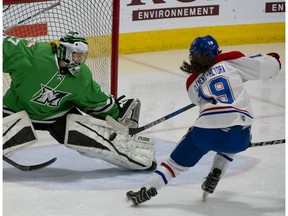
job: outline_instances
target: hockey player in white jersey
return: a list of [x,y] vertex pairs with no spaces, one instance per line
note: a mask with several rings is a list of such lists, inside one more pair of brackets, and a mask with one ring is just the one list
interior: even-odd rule
[[280,58],[277,53],[260,54],[254,56],[246,57],[243,53],[236,51],[225,53],[221,53],[217,41],[211,36],[208,35],[203,37],[197,37],[192,43],[190,47],[189,63],[184,61],[180,69],[185,72],[192,74],[187,78],[186,86],[190,100],[200,107],[199,116],[193,126],[188,131],[180,141],[167,160],[162,162],[144,184],[142,188],[136,192],[130,191],[126,193],[127,198],[133,202],[136,206],[156,196],[158,191],[171,180],[195,165],[204,155],[210,151],[214,151],[216,154],[210,171],[207,177],[201,186],[203,190],[203,200],[205,201],[208,195],[213,193],[219,181],[232,161],[235,154],[246,150],[250,144],[251,138],[251,127],[253,119],[253,114],[248,96],[245,90],[243,83],[249,80],[266,80],[274,76],[279,72],[281,67]]

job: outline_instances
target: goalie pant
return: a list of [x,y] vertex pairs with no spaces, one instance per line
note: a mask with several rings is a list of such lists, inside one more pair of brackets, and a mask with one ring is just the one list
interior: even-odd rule
[[[76,150],[82,155],[95,158],[99,158],[118,166],[126,169],[137,170],[144,170],[150,168],[154,160],[155,156],[154,141],[150,138],[139,136],[132,136],[134,137],[120,135],[118,134],[113,141],[109,141],[109,137],[114,131],[106,125],[106,122],[101,120],[96,119],[90,116],[85,116],[74,114],[67,115],[65,142],[65,146]],[[28,147],[37,142],[37,136],[30,119],[25,111],[20,111],[22,112],[15,113],[3,118],[3,155],[9,157],[18,151]]]
[[111,141],[109,138],[114,131],[105,121],[94,118],[90,116],[85,116],[73,114],[69,114],[67,117],[65,140],[64,142],[65,146],[78,151],[82,155],[94,158],[100,158],[115,165],[126,169],[137,170],[144,170],[150,168],[155,158],[154,140],[150,138],[141,136],[134,136],[117,134],[115,138]]

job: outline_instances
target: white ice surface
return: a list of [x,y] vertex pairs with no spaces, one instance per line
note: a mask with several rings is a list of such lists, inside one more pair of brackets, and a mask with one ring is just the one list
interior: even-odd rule
[[[204,177],[208,174],[214,154],[209,153],[194,167],[174,180],[150,201],[136,208],[126,202],[125,193],[129,190],[139,189],[152,172],[133,172],[124,170],[98,159],[85,158],[72,150],[58,144],[44,132],[40,132],[39,137],[39,142],[32,147],[17,153],[11,158],[19,163],[26,164],[39,163],[54,157],[59,158],[53,165],[41,170],[30,172],[22,172],[3,162],[3,215],[8,216],[152,216],[156,215],[163,216],[233,216],[285,216],[285,144],[271,146],[251,148],[237,156],[226,174],[221,180],[214,194],[209,197],[205,203],[201,201],[202,192],[200,186]],[[138,97],[142,103],[140,118],[140,126],[149,123],[186,105],[190,102],[185,90],[186,75],[178,69],[183,60],[187,60],[188,50],[177,50],[120,56],[119,95],[124,94],[129,97]],[[253,81],[245,83],[250,96],[255,116],[253,128],[253,141],[264,141],[285,138],[285,63],[284,43],[226,47],[222,47],[224,51],[235,50],[241,51],[248,55],[260,52],[266,53],[274,50],[279,53],[283,62],[282,70],[278,76],[268,81]],[[159,163],[169,155],[175,145],[193,123],[197,116],[198,109],[194,108],[178,116],[141,133],[156,139],[157,159]]]

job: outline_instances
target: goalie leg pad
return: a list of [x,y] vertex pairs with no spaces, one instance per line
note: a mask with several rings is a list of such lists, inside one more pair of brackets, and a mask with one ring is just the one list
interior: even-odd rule
[[28,115],[25,111],[21,111],[3,118],[3,155],[7,157],[8,157],[14,154],[15,152],[28,147],[29,146],[37,142],[37,137],[34,128]]
[[148,137],[123,135],[119,134],[111,141],[109,139],[110,135],[115,132],[105,121],[94,118],[90,116],[86,116],[70,114],[67,117],[66,129],[64,145],[77,151],[81,154],[85,156],[102,159],[117,166],[127,169],[136,170],[145,170],[151,166],[155,156],[154,141]]

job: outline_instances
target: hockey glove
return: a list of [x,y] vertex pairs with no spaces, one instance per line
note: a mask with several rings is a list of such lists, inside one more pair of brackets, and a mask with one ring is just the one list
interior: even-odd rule
[[120,112],[119,116],[117,120],[124,125],[133,128],[137,128],[139,119],[141,105],[140,101],[137,99],[125,99],[125,96],[123,95],[116,100],[119,107]]
[[184,72],[188,73],[192,73],[191,65],[185,61],[183,61],[182,66],[181,64],[180,69]]
[[266,54],[273,57],[278,61],[279,65],[280,69],[281,69],[281,65],[280,58],[279,54],[274,52],[270,52],[272,53],[268,53]]

